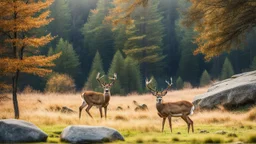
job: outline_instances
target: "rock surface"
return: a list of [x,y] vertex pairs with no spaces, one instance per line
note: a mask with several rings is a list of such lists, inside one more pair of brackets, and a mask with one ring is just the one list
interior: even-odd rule
[[94,126],[88,126],[76,125],[78,126],[72,125],[74,126],[69,126],[64,129],[61,134],[61,141],[63,141],[73,143],[95,143],[110,142],[118,140],[124,141],[124,139],[122,135],[116,130],[111,128],[106,127]]
[[216,108],[219,106],[223,106],[224,108],[231,109],[241,107],[247,105],[252,105],[256,104],[256,71],[253,71],[244,73],[234,75],[230,78],[216,83],[208,89],[207,93],[205,93],[201,95],[195,97],[193,103],[196,107],[196,108],[205,109],[211,109]]
[[38,142],[45,142],[47,139],[48,135],[41,130],[36,126],[34,124],[21,120],[11,119],[7,119],[5,120],[0,120],[0,143],[11,143]]

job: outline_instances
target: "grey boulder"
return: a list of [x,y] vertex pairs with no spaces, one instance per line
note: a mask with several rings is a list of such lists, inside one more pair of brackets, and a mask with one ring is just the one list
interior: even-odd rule
[[74,126],[69,126],[64,129],[61,134],[61,141],[73,143],[99,143],[116,141],[117,140],[124,141],[124,139],[122,135],[116,130],[111,128],[98,126],[88,126],[76,125],[78,126],[72,125]]
[[235,75],[234,75],[230,78],[216,83],[211,86],[206,93],[199,95],[195,97],[193,103],[196,107],[196,108],[205,109],[211,109],[219,107],[217,106],[222,106],[227,109],[233,109],[250,105],[255,105],[256,103],[256,71],[250,71],[252,72],[247,72]]
[[37,142],[45,142],[47,139],[48,135],[33,124],[22,120],[11,119],[7,119],[5,120],[0,120],[0,143],[12,143]]

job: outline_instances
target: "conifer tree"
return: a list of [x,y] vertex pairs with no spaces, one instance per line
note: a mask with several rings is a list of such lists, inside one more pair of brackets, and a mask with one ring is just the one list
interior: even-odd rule
[[78,69],[80,64],[79,61],[79,59],[76,53],[73,48],[73,47],[69,42],[64,40],[61,38],[58,43],[57,46],[57,47],[53,52],[52,48],[50,48],[48,54],[52,55],[57,53],[62,52],[62,55],[57,59],[54,62],[56,66],[54,67],[54,71],[59,72],[57,73],[62,73],[67,74],[73,77],[73,79],[78,72],[80,70]]
[[93,60],[93,61],[90,72],[89,76],[85,85],[85,89],[87,90],[91,90],[95,91],[102,92],[102,89],[100,85],[96,79],[97,73],[99,72],[102,74],[100,75],[105,75],[102,64],[102,62],[99,52],[96,52],[96,54]]
[[204,70],[204,72],[203,72],[201,77],[200,80],[200,86],[202,87],[207,85],[210,84],[211,80],[210,76],[207,71],[208,70]]
[[124,77],[122,80],[124,83],[124,89],[126,94],[130,93],[131,92],[137,92],[141,93],[143,91],[142,88],[142,83],[141,76],[138,63],[133,59],[129,57],[128,56],[125,60]]
[[223,80],[229,78],[233,75],[234,75],[234,72],[233,67],[231,63],[228,58],[226,58],[222,67],[221,78]]
[[176,79],[176,88],[178,89],[182,89],[184,85],[184,83],[181,77],[178,77],[177,81]]
[[120,51],[118,50],[115,54],[110,67],[109,69],[108,76],[111,77],[112,77],[114,73],[116,73],[118,77],[111,89],[111,94],[119,94],[124,95],[124,91],[123,87],[124,85],[122,79],[125,77],[124,72],[124,68],[125,64],[124,63],[124,59]]
[[71,29],[71,16],[68,3],[68,0],[55,0],[53,4],[50,7],[51,12],[50,17],[55,19],[48,25],[48,30],[54,35],[58,36],[59,38],[63,38],[67,40],[69,40],[69,33]]
[[14,110],[15,114],[15,118],[19,119],[19,109],[18,105],[17,94],[18,82],[20,73],[25,73],[43,76],[47,73],[51,73],[51,70],[45,68],[54,65],[52,61],[57,58],[61,54],[58,54],[48,57],[40,55],[33,56],[34,54],[33,48],[37,48],[43,46],[51,41],[54,38],[49,34],[45,36],[37,37],[35,35],[31,36],[29,33],[32,29],[36,29],[48,24],[53,20],[48,18],[50,11],[46,10],[53,2],[53,0],[35,1],[30,1],[17,0],[13,1],[0,1],[0,32],[2,36],[1,38],[4,42],[2,44],[2,48],[0,61],[1,73],[12,77],[12,89]]
[[114,54],[113,38],[113,34],[111,30],[111,25],[104,22],[104,17],[108,14],[108,10],[111,6],[111,4],[110,0],[99,0],[97,4],[97,5],[96,9],[92,10],[91,11],[89,15],[87,23],[85,23],[81,31],[83,31],[82,32],[84,36],[85,45],[89,52],[89,56],[94,56],[97,50],[101,55],[102,59],[103,59],[105,64],[104,66],[104,70],[108,69],[108,64],[110,64],[113,56]]

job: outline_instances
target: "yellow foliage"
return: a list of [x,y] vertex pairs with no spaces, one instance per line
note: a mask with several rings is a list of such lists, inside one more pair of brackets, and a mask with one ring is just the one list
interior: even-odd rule
[[74,81],[70,76],[63,74],[57,74],[53,76],[47,81],[47,82],[45,91],[48,92],[65,93],[71,93],[75,92],[75,86]]

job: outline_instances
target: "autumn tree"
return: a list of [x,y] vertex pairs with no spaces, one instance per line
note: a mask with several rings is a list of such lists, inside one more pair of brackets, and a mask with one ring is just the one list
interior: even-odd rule
[[230,51],[233,49],[241,48],[240,43],[245,40],[245,36],[247,32],[253,29],[256,25],[256,2],[251,0],[232,0],[228,1],[218,0],[190,0],[191,4],[192,4],[185,14],[184,20],[184,24],[188,26],[194,26],[194,30],[199,34],[195,37],[195,41],[198,46],[197,51],[196,49],[195,54],[201,53],[205,55],[205,59],[209,60],[213,57],[221,54],[226,51]]
[[15,0],[11,1],[0,1],[0,30],[2,45],[0,62],[1,72],[5,75],[11,76],[12,80],[12,90],[14,110],[15,114],[15,118],[19,119],[19,110],[17,96],[17,86],[19,78],[20,73],[25,73],[43,76],[47,73],[51,72],[51,70],[45,68],[54,65],[52,61],[57,58],[61,54],[58,54],[48,57],[41,55],[37,55],[35,48],[41,47],[50,42],[53,38],[50,34],[40,37],[36,37],[36,35],[31,35],[30,30],[39,28],[46,25],[52,21],[52,19],[48,18],[50,11],[46,9],[53,3],[53,0],[40,0],[36,1],[30,0],[25,1],[23,0]]

